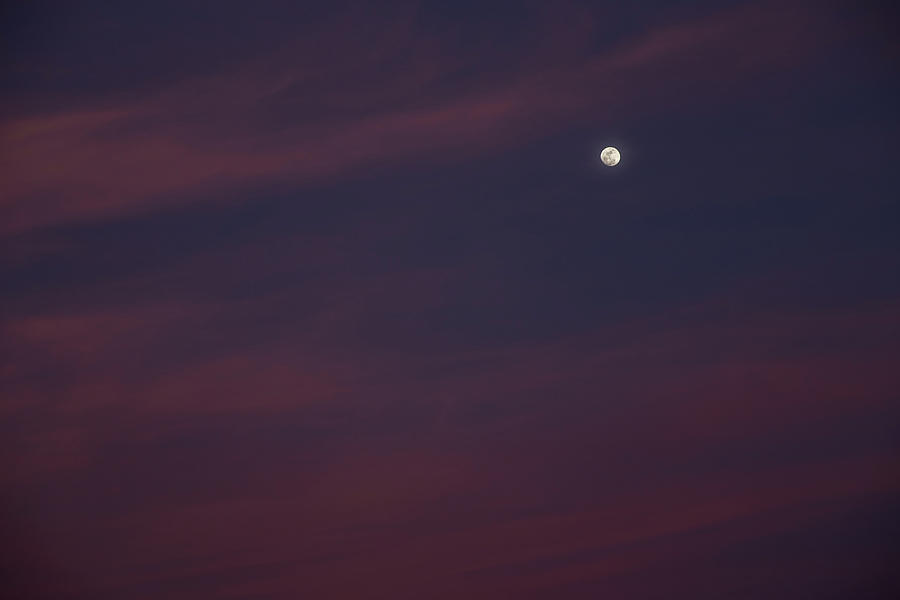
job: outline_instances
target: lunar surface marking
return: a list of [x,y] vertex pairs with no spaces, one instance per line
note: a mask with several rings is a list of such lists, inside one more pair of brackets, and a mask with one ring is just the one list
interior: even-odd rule
[[600,159],[603,164],[610,167],[615,166],[620,162],[621,156],[619,150],[614,147],[610,146],[603,149],[600,154]]

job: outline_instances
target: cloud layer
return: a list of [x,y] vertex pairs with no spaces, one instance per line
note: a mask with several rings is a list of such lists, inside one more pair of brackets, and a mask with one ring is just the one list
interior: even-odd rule
[[[898,302],[895,190],[886,70],[860,36],[866,15],[804,2],[608,5],[520,6],[508,11],[411,5],[381,13],[271,6],[283,18],[261,17],[225,2],[213,16],[186,2],[128,14],[71,8],[45,23],[47,36],[21,45],[3,110],[0,290],[0,561],[22,597],[72,598],[720,598],[875,597],[895,583],[892,518],[897,499]],[[624,163],[612,174],[590,164],[591,146],[619,135]],[[834,160],[833,139],[848,140],[872,153]]]

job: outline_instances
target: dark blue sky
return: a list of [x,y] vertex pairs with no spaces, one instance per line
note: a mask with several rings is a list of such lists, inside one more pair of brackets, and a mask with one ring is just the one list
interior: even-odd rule
[[[0,425],[2,562],[17,598],[889,598],[896,592],[900,279],[897,60],[893,10],[884,2],[676,2],[512,3],[487,9],[477,3],[301,6],[291,2],[34,3],[4,8],[0,164],[4,183],[0,203]],[[599,166],[595,154],[608,143],[623,150],[615,169]]]

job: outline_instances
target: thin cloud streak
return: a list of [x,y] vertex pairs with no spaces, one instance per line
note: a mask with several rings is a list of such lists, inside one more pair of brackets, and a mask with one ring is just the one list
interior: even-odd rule
[[[182,83],[147,100],[119,106],[21,118],[3,123],[5,189],[0,200],[4,233],[20,232],[35,227],[121,215],[187,201],[193,196],[245,182],[275,178],[299,183],[326,179],[358,170],[428,161],[447,162],[500,150],[515,142],[537,138],[593,113],[595,119],[598,105],[618,120],[631,118],[635,106],[666,111],[665,103],[679,103],[674,74],[686,85],[707,89],[715,98],[715,88],[730,77],[746,79],[748,73],[782,70],[820,50],[821,36],[814,36],[826,23],[799,23],[790,12],[767,4],[650,32],[588,58],[553,55],[528,59],[541,70],[513,72],[494,80],[472,81],[448,94],[440,91],[442,73],[459,69],[459,60],[403,27],[396,33],[407,38],[393,44],[406,49],[426,45],[425,59],[407,59],[407,67],[390,76],[390,93],[359,75],[359,70],[379,69],[377,47],[366,66],[338,57],[328,80],[290,64],[298,52],[274,56],[260,74],[257,61],[230,73]],[[434,85],[435,92],[421,106],[401,108],[404,92],[424,85]],[[275,129],[266,124],[273,111],[289,124]],[[762,47],[747,43],[761,31],[771,34]],[[327,99],[327,105],[311,106],[304,98]],[[355,109],[373,105],[380,107],[374,115]],[[477,62],[478,56],[468,56],[463,64]],[[385,53],[385,59],[397,53],[394,47]],[[551,39],[565,34],[551,30]],[[342,79],[358,83],[334,84]]]

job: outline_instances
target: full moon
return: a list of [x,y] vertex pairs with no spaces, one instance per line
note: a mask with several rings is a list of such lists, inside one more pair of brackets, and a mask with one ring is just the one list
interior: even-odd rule
[[610,167],[616,166],[620,161],[621,156],[619,151],[616,147],[609,146],[602,150],[599,156],[603,164]]

